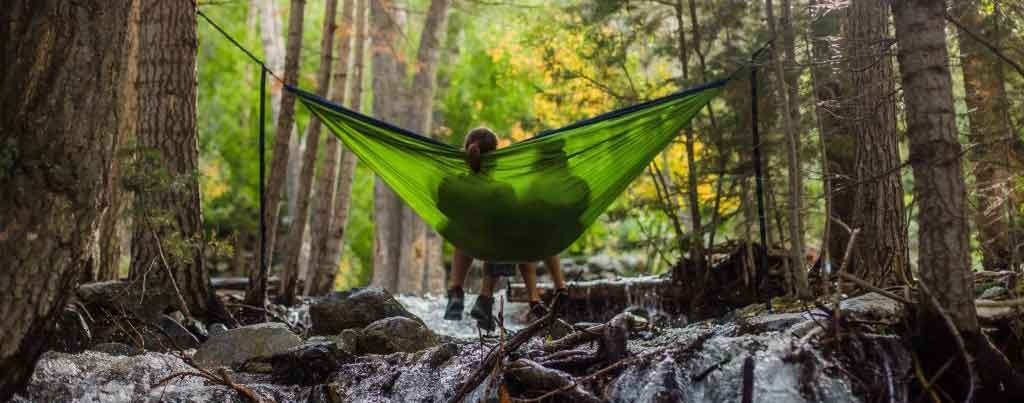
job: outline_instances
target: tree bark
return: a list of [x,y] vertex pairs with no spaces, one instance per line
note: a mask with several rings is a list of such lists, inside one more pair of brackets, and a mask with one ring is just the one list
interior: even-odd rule
[[[259,31],[264,54],[264,61],[269,69],[276,73],[282,72],[285,68],[286,48],[279,17],[280,11],[276,4],[277,0],[251,0],[250,7],[258,10],[261,29]],[[294,157],[288,160],[286,171],[286,194],[287,208],[282,219],[287,222],[291,222],[295,214],[297,186],[300,168],[300,154],[301,146],[298,134],[293,126],[288,132],[289,140],[289,155]],[[284,89],[280,82],[273,80],[269,83],[268,91],[271,99],[271,125],[276,125],[280,114],[281,106],[281,99]]]
[[887,0],[855,0],[850,3],[847,49],[850,83],[858,91],[852,96],[850,114],[853,132],[857,136],[856,159],[856,181],[853,228],[859,228],[861,233],[848,268],[859,277],[881,287],[902,284],[911,279],[903,197],[903,192],[896,119],[895,80],[889,48]]
[[143,0],[139,32],[138,77],[139,114],[137,137],[139,148],[134,166],[135,215],[133,232],[131,274],[132,278],[144,278],[148,288],[178,289],[187,307],[177,307],[184,312],[200,315],[207,313],[211,293],[208,271],[204,264],[203,254],[204,244],[198,182],[197,95],[196,50],[198,45],[195,10],[190,1]]
[[[265,213],[266,229],[265,238],[267,255],[265,265],[271,267],[278,222],[278,214],[282,190],[286,177],[286,166],[289,159],[289,139],[294,121],[295,97],[292,93],[286,91],[281,95],[280,112],[274,133],[275,138],[265,203],[266,207]],[[285,60],[284,79],[288,85],[297,85],[298,78],[299,58],[301,51],[302,32],[304,17],[305,0],[292,0],[290,9],[288,43]],[[256,264],[250,276],[249,287],[246,294],[246,304],[261,306],[265,303],[266,290],[262,288],[260,265]]]
[[95,263],[91,252],[98,241],[99,220],[104,209],[109,208],[108,191],[119,137],[132,128],[135,75],[139,11],[137,1],[83,1],[75,2],[14,0],[0,9],[0,45],[5,62],[0,64],[0,130],[5,135],[4,157],[0,159],[0,204],[5,212],[0,217],[0,276],[0,313],[4,324],[0,329],[0,399],[4,402],[23,387],[47,341],[46,332],[65,303],[82,271],[90,270]]
[[[446,29],[449,0],[431,0],[420,40],[412,85],[410,92],[410,107],[407,111],[409,127],[416,132],[429,136],[432,123],[434,93],[442,35]],[[421,293],[428,289],[430,270],[437,271],[437,267],[431,267],[428,257],[430,244],[428,234],[432,231],[411,208],[403,203],[403,245],[401,251],[401,271],[398,288],[399,292]]]
[[[373,113],[379,119],[398,121],[400,108],[395,105],[401,100],[401,78],[404,72],[399,66],[397,50],[399,33],[397,17],[390,0],[370,0],[372,25],[371,38],[371,52],[374,71],[373,80]],[[402,205],[396,194],[377,176],[374,185],[374,253],[372,285],[394,292],[398,287],[402,222]]]
[[[358,161],[355,155],[350,152],[343,152],[340,157],[341,166],[339,170],[333,208],[334,212],[327,242],[319,264],[323,273],[327,276],[320,283],[321,288],[318,292],[326,293],[333,289],[336,276],[351,204],[351,189],[356,165]],[[357,111],[361,110],[365,48],[366,42],[367,0],[356,0],[355,23],[355,44],[353,58],[351,86],[351,93],[349,97],[349,104],[350,108]]]
[[[303,156],[301,173],[299,179],[299,188],[297,194],[297,207],[284,252],[284,267],[281,273],[281,286],[279,292],[279,298],[282,303],[289,305],[293,304],[299,277],[299,266],[301,250],[306,230],[310,196],[317,157],[319,152],[320,136],[322,129],[322,123],[314,117],[311,122],[306,138],[306,144]],[[317,94],[324,97],[327,93],[330,84],[336,12],[336,0],[326,0],[321,43],[321,58],[317,77],[318,85]]]
[[[324,259],[334,214],[335,182],[337,178],[340,146],[337,136],[327,134],[325,157],[316,181],[317,196],[315,200],[313,217],[311,219],[311,247],[308,265],[309,270],[306,280],[305,294],[309,295],[315,291],[316,295],[326,294],[333,286],[333,278],[332,271],[337,271],[337,264],[319,265]],[[344,106],[346,99],[346,89],[349,58],[351,51],[354,0],[343,0],[341,14],[342,21],[338,29],[338,50],[337,63],[335,67],[330,98],[334,102]],[[331,283],[325,283],[329,279]]]
[[[788,195],[789,203],[788,209],[790,241],[790,276],[792,280],[792,293],[800,297],[809,297],[810,293],[804,261],[805,261],[803,241],[804,232],[802,204],[803,189],[799,150],[800,142],[798,130],[796,126],[799,121],[799,113],[796,109],[797,103],[795,85],[795,75],[786,75],[784,68],[784,61],[777,45],[772,52],[774,60],[776,78],[779,86],[779,99],[783,99],[783,124],[787,146],[786,152],[789,181]],[[794,56],[792,28],[790,18],[790,0],[783,0],[783,17],[781,23],[783,49],[786,58],[792,65]],[[772,32],[776,33],[780,31],[775,25],[772,1],[766,0],[767,19]]]
[[[690,258],[695,264],[698,275],[703,278],[705,270],[705,260],[703,244],[702,227],[699,200],[697,192],[698,186],[696,157],[695,152],[695,138],[692,128],[684,128],[687,169],[687,200],[689,205],[691,237],[689,247]],[[689,71],[688,67],[689,53],[684,24],[684,8],[682,0],[677,0],[674,6],[675,18],[677,25],[677,38],[679,49],[678,60],[682,68],[682,78],[684,82],[689,81]],[[667,198],[672,199],[670,189],[666,187]],[[666,164],[666,177],[672,177],[668,167]],[[694,37],[693,47],[701,46]]]
[[[815,100],[815,109],[821,145],[823,181],[826,208],[824,236],[822,248],[822,260],[827,262],[843,256],[850,235],[844,227],[833,224],[833,215],[846,224],[853,222],[853,205],[854,195],[852,190],[854,163],[855,139],[843,119],[845,94],[850,90],[839,71],[843,64],[834,39],[839,36],[845,17],[830,6],[822,8],[828,1],[814,0],[810,9],[817,11],[811,16],[812,83]],[[832,262],[838,265],[842,262]]]
[[[898,57],[906,109],[911,166],[913,170],[915,199],[919,206],[919,277],[960,331],[977,333],[979,329],[974,303],[973,277],[970,268],[966,197],[961,161],[961,146],[957,138],[951,80],[945,34],[945,2],[941,0],[906,0],[892,3],[899,49]],[[939,311],[923,302],[919,308],[920,323],[933,326],[942,322]]]
[[[958,30],[960,56],[966,93],[965,101],[969,111],[970,142],[975,149],[967,155],[972,162],[975,178],[973,189],[975,199],[973,217],[982,254],[982,263],[986,270],[1008,270],[1011,257],[1008,216],[1005,205],[1009,198],[1013,175],[1008,163],[1015,136],[1008,120],[1008,107],[1005,87],[999,73],[1003,63],[984,45],[962,30]],[[981,5],[979,1],[959,1],[955,7],[961,23],[970,30],[983,36],[999,42],[998,32],[981,14]]]

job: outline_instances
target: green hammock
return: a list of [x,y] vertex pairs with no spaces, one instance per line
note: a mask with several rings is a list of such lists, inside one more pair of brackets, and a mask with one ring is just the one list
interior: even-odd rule
[[578,122],[562,128],[541,133],[530,139],[483,154],[481,173],[472,173],[461,149],[414,133],[342,107],[294,87],[288,87],[313,114],[429,224],[450,242],[478,259],[501,262],[532,261],[560,253],[579,237],[618,196],[721,89],[726,81],[717,81],[661,98]]

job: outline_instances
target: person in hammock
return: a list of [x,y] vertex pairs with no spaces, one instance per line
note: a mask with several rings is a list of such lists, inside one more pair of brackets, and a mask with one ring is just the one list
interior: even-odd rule
[[[530,297],[530,315],[535,318],[544,315],[548,309],[540,302],[540,296],[536,284],[536,264],[532,262],[515,264],[487,262],[484,266],[484,272],[480,293],[475,302],[470,314],[482,329],[489,331],[494,329],[493,307],[494,303],[493,295],[498,279],[502,276],[512,275],[512,267],[517,265]],[[461,320],[464,307],[464,296],[463,287],[467,273],[475,259],[456,246],[454,253],[447,294],[448,300],[445,315],[446,320]],[[475,174],[480,173],[482,167],[481,154],[497,149],[497,137],[490,129],[479,128],[471,131],[466,137],[464,144],[467,163]],[[552,280],[557,290],[556,297],[563,298],[567,295],[564,277],[561,271],[559,256],[544,258],[545,264],[552,276]],[[509,188],[493,185],[490,191],[496,204],[508,203],[515,198],[514,192]],[[464,217],[463,222],[468,220],[477,221],[478,231],[501,230],[500,224],[496,224],[484,214],[478,214],[478,217]],[[459,204],[459,201],[447,200],[451,197],[440,197],[443,210],[454,210],[449,206]],[[469,204],[462,207],[462,213],[480,212]],[[441,189],[449,187],[443,183]],[[448,192],[441,191],[442,195]]]

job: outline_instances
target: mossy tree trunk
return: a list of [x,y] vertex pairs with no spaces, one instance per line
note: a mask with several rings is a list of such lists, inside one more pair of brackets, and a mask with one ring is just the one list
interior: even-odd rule
[[132,104],[138,101],[132,94],[137,33],[138,4],[134,1],[13,1],[0,8],[0,45],[5,62],[0,64],[0,133],[5,133],[0,162],[0,203],[5,213],[0,215],[0,275],[0,314],[3,318],[0,339],[0,401],[6,401],[26,383],[47,340],[46,333],[82,273],[97,264],[92,253],[98,242],[100,218],[109,206],[111,170],[122,131],[130,127]]
[[196,53],[198,44],[196,28],[197,18],[192,2],[185,0],[142,0],[141,9],[138,90],[139,102],[138,143],[131,174],[130,185],[135,192],[131,273],[132,278],[145,278],[148,288],[177,289],[186,306],[178,307],[182,312],[201,315],[208,311],[211,292],[208,269],[204,265],[203,253],[205,248],[198,183],[197,93]]

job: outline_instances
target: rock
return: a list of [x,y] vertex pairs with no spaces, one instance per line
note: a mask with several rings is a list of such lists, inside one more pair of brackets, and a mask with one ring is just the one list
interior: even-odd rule
[[431,368],[437,368],[449,360],[453,356],[458,353],[458,347],[455,343],[447,342],[427,351],[425,360]]
[[197,320],[193,318],[188,318],[183,322],[183,326],[192,334],[201,341],[206,341],[209,337],[209,333],[207,328],[204,323]]
[[157,351],[185,350],[199,347],[200,343],[198,339],[170,315],[162,315],[155,324],[163,331],[159,332],[148,332],[144,333],[145,341],[145,346],[148,350]]
[[68,305],[57,315],[55,327],[50,333],[52,338],[47,349],[63,352],[71,353],[83,351],[92,343],[93,336],[90,327],[87,323],[85,318],[79,313],[77,308],[72,305]]
[[337,347],[335,343],[328,341],[321,342],[308,342],[285,351],[270,358],[272,372],[278,381],[291,384],[314,385],[322,383],[332,373],[345,364],[353,361],[355,356]]
[[111,342],[107,343],[101,343],[92,347],[91,350],[104,353],[115,356],[132,356],[140,354],[142,352],[135,348],[123,343],[115,342]]
[[978,299],[984,299],[988,300],[997,298],[1007,294],[1007,289],[1003,287],[999,286],[994,286],[989,288],[982,292]]
[[381,354],[388,354],[396,352],[415,352],[435,346],[439,343],[438,337],[422,323],[405,317],[392,317],[379,320],[368,325],[359,336],[358,344],[361,351],[366,353]]
[[[177,307],[178,301],[177,295],[173,290],[165,288],[146,288],[144,296],[142,287],[138,287],[129,282],[124,282],[116,281],[97,282],[83,284],[76,289],[76,297],[86,305],[97,305],[109,307],[116,311],[125,308],[132,309],[134,314],[142,318],[155,320],[170,307]],[[137,303],[144,298],[145,302],[141,304]]]
[[315,335],[335,335],[346,329],[359,329],[381,319],[393,317],[404,317],[423,323],[421,319],[417,317],[404,308],[391,294],[381,288],[371,287],[352,290],[334,294],[311,305],[309,311],[312,326],[311,333]]
[[840,304],[840,308],[845,315],[851,315],[860,320],[891,321],[899,320],[904,311],[903,304],[877,293],[871,292],[856,297],[843,300]]
[[338,349],[349,353],[355,355],[359,354],[358,342],[360,334],[360,330],[350,329],[345,329],[340,334],[333,338],[335,344]]
[[232,367],[240,365],[251,359],[262,358],[269,358],[276,354],[280,354],[302,343],[301,339],[281,323],[262,323],[229,330],[210,337],[208,341],[201,345],[193,358],[198,365],[208,368],[224,366]]
[[586,264],[588,269],[591,273],[597,273],[608,272],[619,273],[622,271],[622,267],[621,263],[610,255],[602,254],[592,256],[588,259]]
[[[26,388],[20,398],[11,401],[30,403],[73,402],[132,403],[249,403],[235,391],[220,385],[213,384],[201,378],[189,376],[174,379],[162,387],[155,384],[172,374],[195,371],[177,356],[171,354],[150,352],[128,357],[111,355],[99,352],[87,351],[77,354],[50,352],[43,354]],[[267,402],[290,403],[307,402],[308,388],[257,383],[247,380],[244,374],[231,374],[234,381],[245,385]]]
[[215,323],[210,325],[208,329],[208,337],[212,337],[225,332],[229,330],[224,324],[220,323]]

